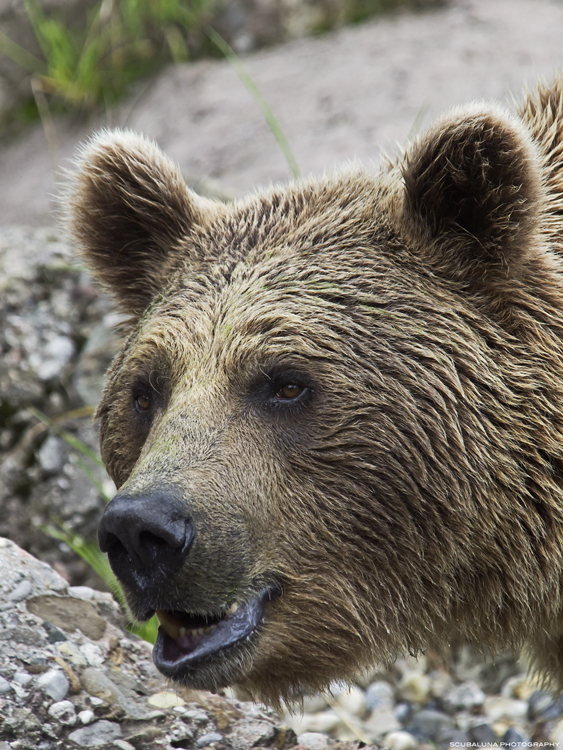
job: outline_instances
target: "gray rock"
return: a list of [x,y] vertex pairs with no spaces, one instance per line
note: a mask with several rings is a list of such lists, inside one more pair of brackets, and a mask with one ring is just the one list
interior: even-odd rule
[[48,342],[41,352],[33,353],[29,358],[30,364],[41,381],[47,382],[61,375],[62,371],[71,359],[75,351],[75,346],[71,339],[65,336],[56,336],[48,341]]
[[120,725],[114,722],[103,720],[99,720],[94,723],[82,728],[76,730],[69,734],[69,739],[79,747],[100,747],[122,737],[122,731]]
[[529,748],[530,737],[522,734],[512,727],[510,726],[502,738],[502,742],[505,743],[506,747],[516,748],[524,746]]
[[47,695],[55,701],[62,701],[67,695],[69,688],[69,681],[65,674],[62,670],[52,669],[40,675],[37,680],[37,684],[43,691]]
[[205,711],[198,709],[193,709],[185,711],[183,715],[184,719],[192,721],[199,724],[207,723],[209,720],[209,716]]
[[212,744],[223,740],[223,735],[216,732],[211,732],[203,735],[198,738],[196,742],[197,747],[202,748]]
[[486,695],[476,682],[472,681],[468,681],[452,688],[443,698],[443,706],[448,713],[453,713],[460,710],[472,712],[481,707],[485,701]]
[[70,700],[64,700],[52,704],[49,708],[48,713],[51,717],[57,720],[61,724],[67,726],[72,726],[77,722],[77,717],[74,706]]
[[411,719],[409,725],[405,730],[424,742],[437,740],[439,734],[445,730],[453,728],[453,723],[450,717],[439,711],[431,709],[422,709],[414,714]]
[[234,750],[241,750],[252,747],[262,747],[270,745],[275,735],[275,728],[271,723],[264,721],[252,721],[245,720],[237,722],[231,733],[229,740]]
[[370,684],[367,688],[365,697],[366,701],[366,708],[370,711],[377,707],[386,706],[386,707],[394,705],[394,690],[388,682],[380,680]]
[[11,686],[9,682],[1,676],[0,677],[0,694],[3,694],[8,692],[11,688]]
[[436,745],[442,750],[447,750],[451,748],[463,746],[469,741],[469,734],[459,729],[451,728],[444,728],[438,732],[436,739]]
[[536,720],[540,719],[548,721],[559,718],[563,712],[563,698],[554,696],[552,693],[544,691],[537,691],[533,693],[528,702],[528,717],[532,720]]
[[485,723],[482,723],[470,729],[469,734],[471,741],[477,743],[482,744],[493,743],[497,742],[497,738],[490,725]]
[[13,678],[13,682],[17,683],[23,687],[27,686],[33,680],[33,676],[25,672],[16,672]]
[[61,471],[66,461],[68,455],[66,445],[62,439],[54,435],[49,435],[37,453],[38,460],[43,470],[48,474],[55,474]]

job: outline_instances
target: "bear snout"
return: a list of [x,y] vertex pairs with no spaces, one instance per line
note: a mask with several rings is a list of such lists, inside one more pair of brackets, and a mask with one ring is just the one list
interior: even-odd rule
[[107,507],[98,530],[99,549],[107,553],[112,570],[122,583],[138,587],[141,578],[144,586],[151,588],[179,571],[187,557],[194,538],[194,526],[186,504],[172,493],[163,491],[136,495],[117,494]]

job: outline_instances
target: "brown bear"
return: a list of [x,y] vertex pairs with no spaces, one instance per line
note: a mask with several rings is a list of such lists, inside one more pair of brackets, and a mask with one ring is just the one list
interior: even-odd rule
[[161,623],[153,657],[161,672],[187,685],[211,690],[234,683],[267,700],[290,699],[321,689],[369,665],[461,638],[490,650],[527,644],[538,667],[559,679],[563,673],[563,87],[561,78],[527,96],[517,117],[483,103],[452,110],[379,174],[353,167],[337,174],[272,188],[225,206],[189,191],[177,167],[151,142],[130,132],[102,132],[83,148],[68,198],[70,231],[94,272],[130,316],[131,334],[111,367],[99,411],[102,459],[119,489],[102,519],[98,538],[124,588],[132,615],[142,621],[156,611]]

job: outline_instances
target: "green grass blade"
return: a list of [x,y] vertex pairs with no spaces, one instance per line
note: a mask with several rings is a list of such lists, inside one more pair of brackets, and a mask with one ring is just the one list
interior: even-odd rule
[[96,453],[87,445],[78,438],[60,428],[39,410],[29,405],[26,409],[42,423],[54,432],[76,450],[94,462],[101,468],[104,468],[102,461]]
[[0,54],[7,56],[14,62],[29,73],[44,74],[47,72],[47,67],[44,62],[39,59],[19,45],[11,40],[7,35],[0,31]]
[[301,175],[295,158],[287,140],[276,118],[267,102],[243,65],[240,59],[228,44],[215,30],[208,26],[203,29],[207,35],[229,61],[237,73],[242,82],[250,92],[260,108],[265,119],[281,149],[294,179],[296,179]]

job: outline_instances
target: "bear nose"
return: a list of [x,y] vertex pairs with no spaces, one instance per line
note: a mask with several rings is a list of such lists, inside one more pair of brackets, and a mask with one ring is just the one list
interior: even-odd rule
[[162,493],[141,495],[116,495],[107,507],[98,530],[98,542],[102,552],[107,552],[110,564],[118,578],[127,579],[132,566],[136,571],[150,574],[157,569],[170,573],[179,569],[185,560],[194,537],[194,528],[185,503],[172,495]]

